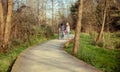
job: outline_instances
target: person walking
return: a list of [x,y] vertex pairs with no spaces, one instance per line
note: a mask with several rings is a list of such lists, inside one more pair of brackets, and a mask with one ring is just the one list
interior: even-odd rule
[[59,27],[59,39],[65,39],[65,35],[64,31],[65,29],[65,25],[64,24],[60,24]]
[[70,33],[70,26],[68,22],[66,24],[66,35],[67,39],[69,39]]
[[61,29],[62,24],[59,24],[58,27],[58,39],[61,39],[62,38],[62,34]]
[[65,32],[64,34],[65,29],[65,25],[63,23],[61,26],[62,38],[63,39],[65,39]]

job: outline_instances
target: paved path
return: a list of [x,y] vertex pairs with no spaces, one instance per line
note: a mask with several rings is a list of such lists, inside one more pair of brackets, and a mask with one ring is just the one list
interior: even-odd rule
[[56,40],[52,40],[45,43],[41,44],[38,45],[28,49],[21,53],[19,57],[17,59],[13,67],[11,72],[99,72],[98,70],[91,66],[79,60],[65,52],[62,48],[62,47],[66,41],[67,40],[60,40],[54,39]]

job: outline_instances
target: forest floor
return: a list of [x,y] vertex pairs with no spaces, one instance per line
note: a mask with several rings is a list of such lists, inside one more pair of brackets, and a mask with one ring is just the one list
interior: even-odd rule
[[[64,44],[68,41],[66,40],[61,40],[53,39],[55,40],[51,40],[42,44],[40,44],[31,48],[27,49],[28,50],[23,51],[17,59],[13,67],[12,66],[12,71],[10,72],[98,72],[100,71],[95,68],[82,61],[81,61],[65,52],[63,48]],[[70,37],[73,38],[73,36]]]

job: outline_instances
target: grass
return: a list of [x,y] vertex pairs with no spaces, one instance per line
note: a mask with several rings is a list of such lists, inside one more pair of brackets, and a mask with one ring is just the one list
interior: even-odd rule
[[71,29],[70,34],[75,34],[74,30],[72,30]]
[[18,42],[14,45],[10,47],[9,52],[7,53],[3,53],[5,54],[1,53],[0,54],[0,72],[10,72],[11,70],[11,68],[17,56],[24,50],[30,47],[39,43],[45,42],[45,41],[56,38],[57,36],[58,35],[54,35],[54,37],[50,38],[46,39],[48,38],[42,37],[32,38],[30,39],[30,43],[26,43],[26,44],[19,42],[21,43]]
[[[79,47],[78,52],[76,56],[78,58],[81,60],[82,60],[88,63],[89,64],[90,64],[103,71],[104,72],[120,72],[120,51],[118,50],[112,50],[96,46],[95,47],[92,43],[94,39],[90,36],[87,34],[82,33],[80,36],[80,49]],[[65,46],[65,50],[69,53],[72,54],[73,42],[73,41],[67,46]]]

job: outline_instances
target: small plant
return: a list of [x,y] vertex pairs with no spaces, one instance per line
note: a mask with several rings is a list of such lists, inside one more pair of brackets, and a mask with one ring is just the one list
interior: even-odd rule
[[97,45],[100,47],[104,47],[104,42],[100,41]]

